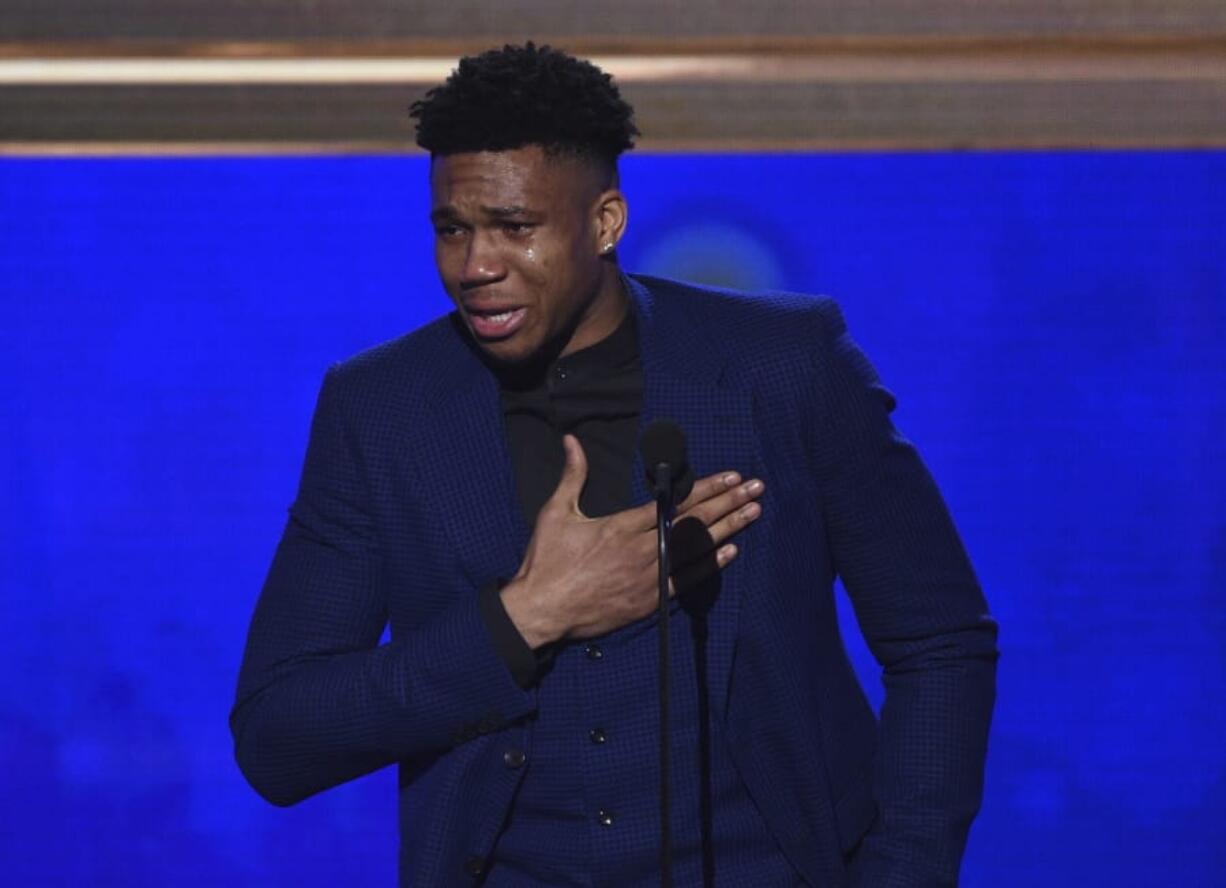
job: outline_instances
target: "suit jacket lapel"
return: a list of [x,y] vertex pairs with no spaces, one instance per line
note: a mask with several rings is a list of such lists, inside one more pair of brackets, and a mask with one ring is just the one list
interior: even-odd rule
[[448,376],[451,382],[446,393],[435,392],[434,429],[425,437],[420,458],[421,471],[438,473],[443,466],[448,475],[429,484],[431,490],[439,491],[438,513],[457,549],[459,564],[472,584],[479,587],[497,578],[509,579],[519,568],[530,534],[517,496],[512,465],[503,422],[500,397],[496,379],[465,343],[458,348],[462,355]]
[[[746,478],[756,475],[760,466],[753,426],[752,394],[729,381],[727,350],[714,342],[680,305],[669,303],[667,293],[661,299],[636,278],[625,278],[637,312],[645,391],[639,434],[651,421],[669,419],[677,423],[686,435],[689,461],[697,479],[722,470],[736,470]],[[741,557],[719,575],[718,593],[708,609],[699,601],[703,614],[690,611],[691,619],[702,620],[707,638],[703,641],[707,684],[715,711],[723,715],[744,579]],[[636,455],[634,478],[634,503],[650,502],[641,456]]]

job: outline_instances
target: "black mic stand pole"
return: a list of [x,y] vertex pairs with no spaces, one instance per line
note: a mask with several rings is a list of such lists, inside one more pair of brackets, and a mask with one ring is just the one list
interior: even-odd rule
[[660,857],[660,888],[672,888],[671,866],[669,750],[668,714],[669,710],[669,586],[670,572],[669,544],[674,514],[672,468],[667,462],[656,465],[655,478],[655,491],[657,507],[659,619],[659,659],[660,743],[659,749],[661,838]]

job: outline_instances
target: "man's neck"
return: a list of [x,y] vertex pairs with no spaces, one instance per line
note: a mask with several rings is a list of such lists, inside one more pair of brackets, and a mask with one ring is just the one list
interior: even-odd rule
[[602,280],[599,291],[586,315],[582,318],[571,337],[558,356],[563,357],[591,346],[612,334],[622,322],[628,309],[629,301],[620,272],[615,265],[610,265]]

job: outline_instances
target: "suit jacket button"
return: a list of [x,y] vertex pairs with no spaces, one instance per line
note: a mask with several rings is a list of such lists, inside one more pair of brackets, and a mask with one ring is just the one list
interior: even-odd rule
[[599,646],[595,644],[589,644],[585,646],[585,653],[588,658],[592,660],[600,660],[603,656],[603,652]]
[[465,871],[469,876],[475,877],[479,876],[484,872],[485,866],[485,861],[480,857],[474,856],[467,859],[464,865]]
[[517,749],[508,749],[504,754],[503,758],[505,766],[511,769],[516,769],[522,766],[526,759],[525,753],[521,750]]

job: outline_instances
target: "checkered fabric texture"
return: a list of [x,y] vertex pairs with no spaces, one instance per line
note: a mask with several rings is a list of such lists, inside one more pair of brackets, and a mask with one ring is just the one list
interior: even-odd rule
[[[707,627],[705,670],[711,708],[744,785],[796,873],[811,886],[954,886],[969,827],[979,807],[995,684],[996,628],[946,507],[920,457],[889,420],[894,403],[829,299],[787,294],[750,295],[634,276],[625,278],[637,314],[644,376],[643,424],[669,417],[685,428],[696,475],[731,469],[766,480],[763,516],[739,536],[740,555],[723,573]],[[508,751],[530,755],[537,693],[520,689],[495,651],[478,612],[478,589],[517,570],[530,535],[519,510],[495,381],[451,315],[330,368],[320,392],[300,485],[252,620],[230,720],[239,766],[256,790],[273,804],[287,805],[390,764],[400,765],[400,883],[415,886],[478,884],[523,774]],[[833,591],[834,576],[842,577],[868,645],[882,666],[886,695],[879,722],[866,701],[839,638]],[[634,502],[649,501],[638,464]],[[390,621],[391,642],[377,644]]]

